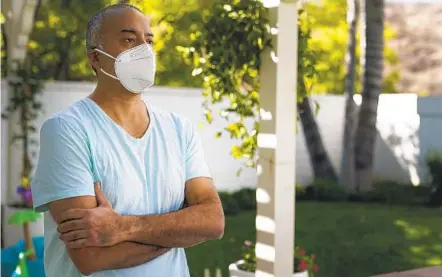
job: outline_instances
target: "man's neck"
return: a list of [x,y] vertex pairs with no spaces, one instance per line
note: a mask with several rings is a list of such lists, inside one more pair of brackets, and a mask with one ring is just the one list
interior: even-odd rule
[[120,84],[117,86],[101,86],[98,84],[95,90],[89,97],[107,114],[117,123],[123,126],[135,119],[139,120],[143,118],[143,116],[147,116],[146,107],[142,101],[141,94],[136,94],[128,91]]

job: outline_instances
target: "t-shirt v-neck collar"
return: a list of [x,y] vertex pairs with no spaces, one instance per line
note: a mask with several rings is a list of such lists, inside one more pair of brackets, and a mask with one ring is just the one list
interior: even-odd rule
[[154,126],[154,115],[153,115],[151,107],[146,102],[142,100],[142,101],[146,107],[146,110],[148,114],[149,118],[149,125],[142,137],[138,138],[131,135],[122,127],[113,120],[108,114],[104,112],[100,106],[94,101],[88,97],[86,97],[85,100],[89,106],[91,106],[94,111],[99,114],[104,121],[107,122],[122,132],[125,136],[127,138],[133,142],[138,143],[146,141]]

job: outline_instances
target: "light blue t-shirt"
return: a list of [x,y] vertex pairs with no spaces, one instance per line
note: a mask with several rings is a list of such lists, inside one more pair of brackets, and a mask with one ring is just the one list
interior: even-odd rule
[[[183,207],[185,181],[195,177],[211,177],[200,141],[194,126],[190,121],[177,115],[146,104],[150,119],[150,125],[143,138],[134,138],[118,125],[91,99],[85,98],[73,104],[65,110],[54,115],[43,123],[40,133],[40,148],[38,164],[32,182],[34,206],[37,211],[44,212],[45,268],[47,276],[81,276],[69,256],[64,243],[59,238],[56,224],[48,210],[47,204],[53,201],[77,196],[94,196],[94,181],[101,181],[103,190],[117,213],[124,215],[144,215],[166,213],[176,211]],[[174,248],[156,259],[138,266],[125,269],[103,271],[90,276],[189,276],[189,272],[184,248]]]

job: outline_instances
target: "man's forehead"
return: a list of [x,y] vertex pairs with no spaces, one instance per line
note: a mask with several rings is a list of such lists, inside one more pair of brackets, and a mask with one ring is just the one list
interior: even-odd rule
[[[103,18],[103,23],[102,27],[108,31],[113,30],[119,31],[125,29],[129,29],[143,31],[150,31],[150,17],[143,14],[136,10],[129,8],[122,8],[120,9],[112,10],[107,12]],[[142,28],[144,30],[138,30]]]

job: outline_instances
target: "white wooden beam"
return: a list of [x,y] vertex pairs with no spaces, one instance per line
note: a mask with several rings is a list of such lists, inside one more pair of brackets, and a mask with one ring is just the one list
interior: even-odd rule
[[296,102],[297,50],[298,33],[297,16],[298,10],[296,1],[266,1],[269,6],[271,26],[277,28],[277,33],[273,38],[274,51],[266,51],[262,57],[262,66],[260,74],[261,82],[261,89],[260,94],[262,115],[261,119],[260,134],[258,138],[259,154],[256,227],[257,231],[257,243],[256,247],[257,265],[256,276],[292,276],[293,270],[295,198],[295,146]]

